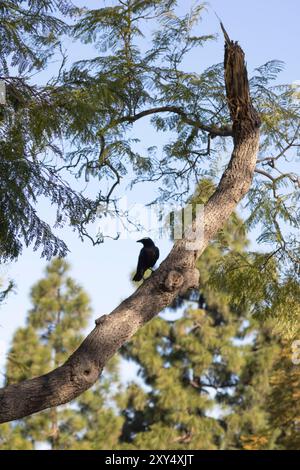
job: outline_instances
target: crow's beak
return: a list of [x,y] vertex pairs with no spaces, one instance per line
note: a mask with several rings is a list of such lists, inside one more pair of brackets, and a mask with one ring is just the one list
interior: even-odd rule
[[141,240],[137,240],[137,242],[141,242],[142,244],[143,240],[144,239],[139,239]]

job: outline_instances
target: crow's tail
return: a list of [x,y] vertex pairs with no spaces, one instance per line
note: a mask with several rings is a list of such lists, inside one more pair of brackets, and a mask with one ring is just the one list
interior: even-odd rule
[[138,282],[143,278],[143,274],[140,272],[138,270],[133,278],[133,281]]

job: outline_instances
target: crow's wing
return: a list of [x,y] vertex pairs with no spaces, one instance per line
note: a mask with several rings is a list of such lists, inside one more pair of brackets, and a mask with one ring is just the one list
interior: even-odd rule
[[155,264],[159,256],[159,251],[157,247],[155,246],[144,249],[146,250],[145,251],[145,270],[153,267]]
[[137,271],[145,271],[147,263],[147,253],[145,248],[142,248],[140,252],[138,260]]
[[147,259],[146,250],[143,248],[142,248],[139,255],[138,262],[137,266],[136,273],[133,279],[135,281],[140,281],[142,278],[146,269]]

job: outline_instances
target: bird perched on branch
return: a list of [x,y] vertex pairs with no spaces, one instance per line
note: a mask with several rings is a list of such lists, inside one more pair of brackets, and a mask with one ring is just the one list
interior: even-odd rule
[[133,277],[133,281],[137,282],[143,279],[144,274],[147,269],[151,269],[155,264],[159,257],[159,249],[155,245],[151,238],[147,237],[139,240],[136,242],[142,243],[143,247],[141,250],[139,255],[137,268],[135,276]]

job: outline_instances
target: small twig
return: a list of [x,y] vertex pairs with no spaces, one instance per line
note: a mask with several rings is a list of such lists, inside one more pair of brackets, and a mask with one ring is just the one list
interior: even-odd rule
[[275,178],[271,175],[265,171],[260,169],[255,168],[257,169],[253,170],[255,171],[255,173],[261,174],[270,179],[273,183],[275,182]]

